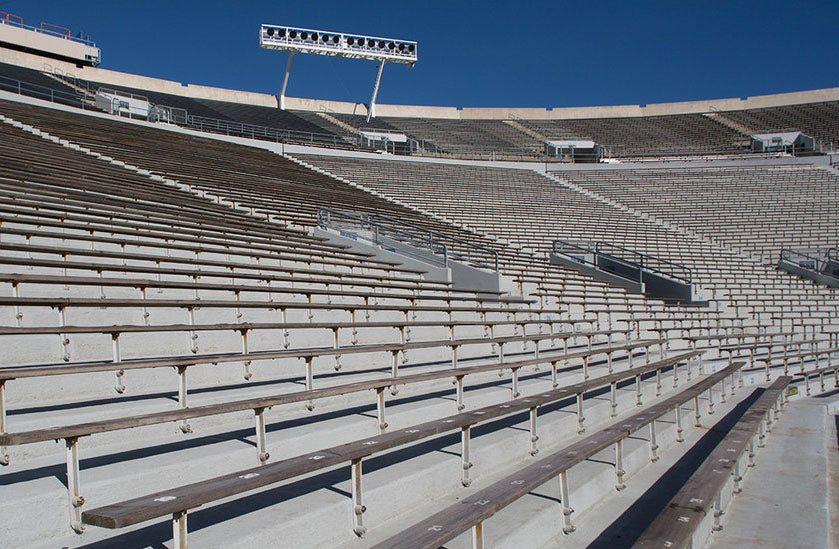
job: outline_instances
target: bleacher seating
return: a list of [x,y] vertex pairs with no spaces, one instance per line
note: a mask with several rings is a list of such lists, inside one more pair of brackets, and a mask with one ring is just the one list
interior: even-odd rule
[[[252,146],[112,117],[0,99],[0,343],[0,513],[0,532],[16,546],[186,546],[186,535],[195,546],[345,546],[468,543],[459,533],[472,527],[474,544],[553,546],[579,527],[591,541],[598,520],[614,520],[628,505],[611,495],[635,483],[649,487],[662,462],[677,461],[714,423],[712,413],[736,413],[753,389],[790,375],[801,399],[839,384],[839,295],[775,270],[769,259],[782,247],[817,247],[837,238],[837,178],[831,170],[794,161],[768,160],[767,165],[566,169],[545,173],[533,164],[503,167],[450,160],[489,150],[499,159],[539,158],[545,138],[590,137],[624,156],[738,150],[744,134],[703,114],[557,121],[379,118],[275,109],[125,89],[198,116],[331,135],[352,149],[355,127],[400,130],[421,143],[421,154],[450,157],[443,161],[312,150],[278,153],[256,142]],[[320,208],[384,215],[497,251],[504,291],[474,291],[427,278],[422,270],[319,237],[315,231]],[[552,240],[603,240],[689,266],[705,300],[696,305],[649,299],[548,261]],[[796,109],[798,122],[836,114],[822,106]],[[37,71],[0,71],[79,91]]]

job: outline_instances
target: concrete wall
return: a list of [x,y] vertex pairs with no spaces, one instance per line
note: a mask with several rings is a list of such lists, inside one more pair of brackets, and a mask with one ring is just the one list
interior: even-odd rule
[[0,41],[32,49],[83,61],[87,60],[86,55],[92,55],[98,58],[99,53],[98,48],[92,47],[82,43],[57,36],[38,32],[5,24],[0,24]]
[[[741,98],[729,98],[697,101],[650,104],[645,106],[631,105],[555,108],[466,108],[378,104],[377,109],[378,116],[397,116],[415,118],[469,119],[568,119],[653,116],[749,109],[839,100],[839,87],[824,89]],[[51,71],[55,68],[80,78],[113,85],[130,87],[199,99],[208,99],[271,107],[278,107],[278,101],[274,95],[188,84],[92,67],[78,68],[73,64],[44,58],[36,55],[0,48],[0,62],[18,65],[39,70]],[[366,115],[366,106],[361,103],[286,97],[288,109]]]

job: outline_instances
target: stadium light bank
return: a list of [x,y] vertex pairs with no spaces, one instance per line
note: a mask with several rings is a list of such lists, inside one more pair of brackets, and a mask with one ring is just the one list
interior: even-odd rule
[[260,48],[287,51],[289,55],[280,94],[280,108],[285,110],[285,92],[287,87],[293,56],[297,53],[304,53],[378,61],[378,70],[369,106],[367,120],[375,116],[375,102],[384,66],[387,62],[398,63],[413,67],[417,60],[417,42],[404,40],[299,28],[279,25],[262,24],[260,30]]

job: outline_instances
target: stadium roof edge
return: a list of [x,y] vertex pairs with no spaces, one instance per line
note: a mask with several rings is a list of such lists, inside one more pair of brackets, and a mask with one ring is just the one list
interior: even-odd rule
[[[632,117],[706,113],[717,111],[731,111],[839,100],[839,87],[739,98],[729,98],[652,104],[554,108],[550,110],[543,108],[494,107],[490,108],[421,106],[380,104],[376,106],[378,116],[395,116],[411,118],[476,119],[566,119]],[[92,81],[192,98],[232,102],[259,106],[278,107],[278,99],[275,95],[190,84],[92,67],[79,68],[74,64],[0,47],[0,62],[48,72],[58,69],[61,73]],[[362,103],[356,103],[317,99],[286,97],[286,108],[293,110],[367,115],[367,107]]]

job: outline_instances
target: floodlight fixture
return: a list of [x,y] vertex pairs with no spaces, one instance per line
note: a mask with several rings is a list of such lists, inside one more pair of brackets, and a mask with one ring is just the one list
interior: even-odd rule
[[417,42],[413,41],[334,32],[277,25],[263,24],[260,29],[260,48],[290,52],[280,94],[280,108],[285,110],[285,95],[293,56],[297,53],[304,53],[378,61],[378,71],[368,111],[368,120],[375,115],[375,102],[384,66],[386,62],[405,64],[408,68],[413,67],[417,60],[418,49]]

